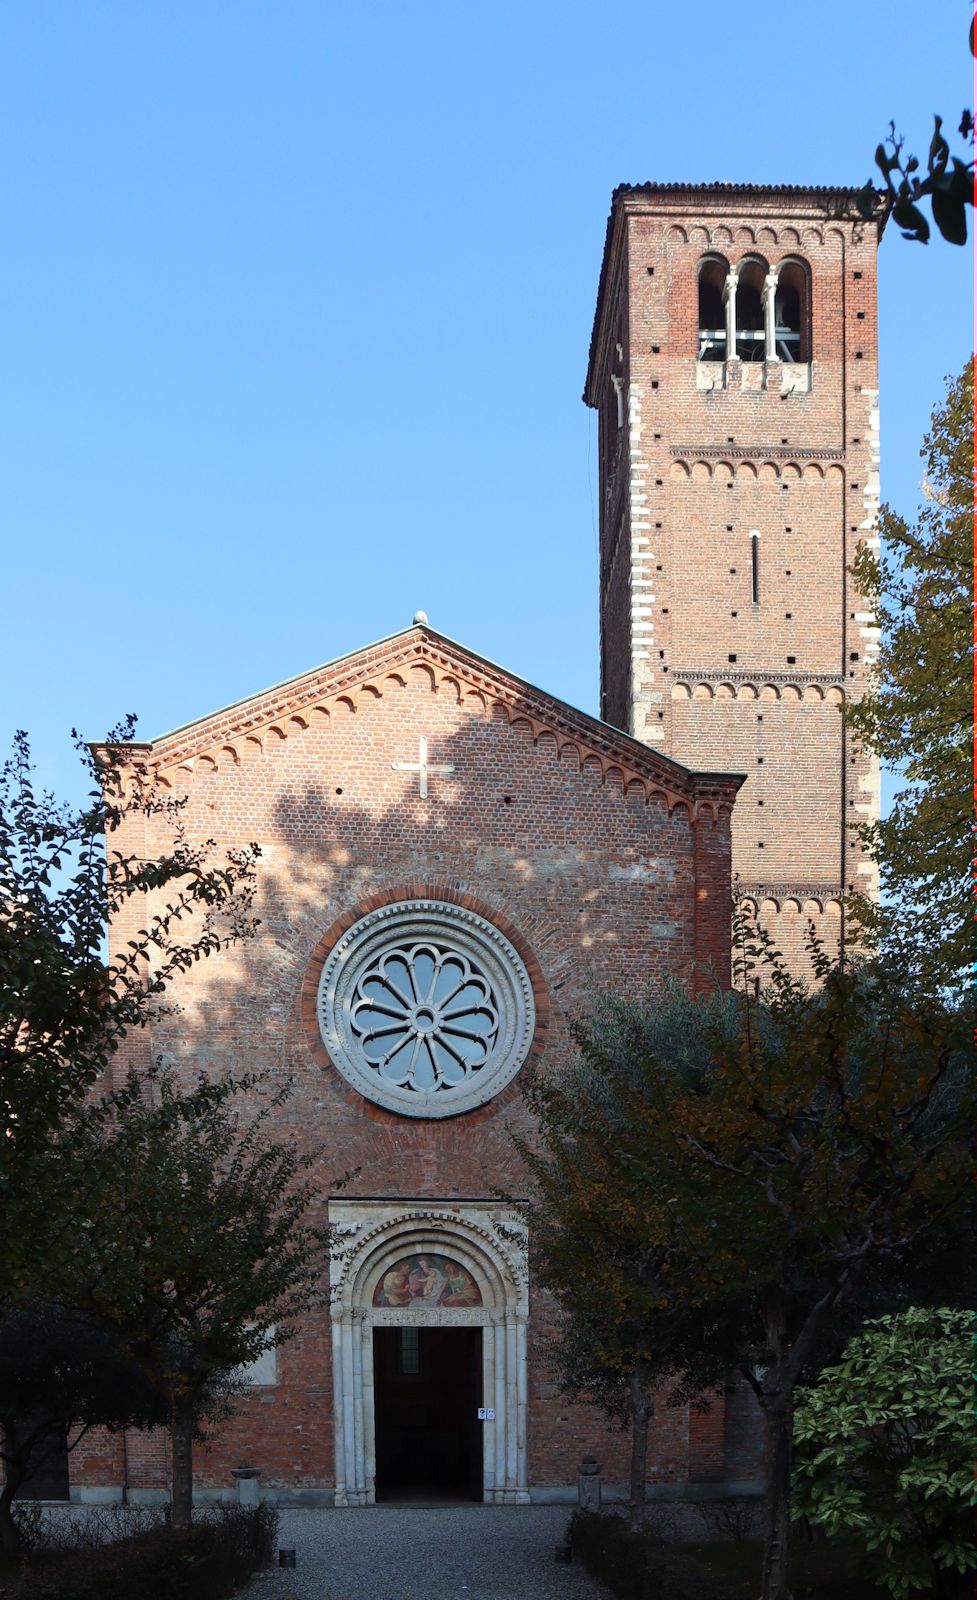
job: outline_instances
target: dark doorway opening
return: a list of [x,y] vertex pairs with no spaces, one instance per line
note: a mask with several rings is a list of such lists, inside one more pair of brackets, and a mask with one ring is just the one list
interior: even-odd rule
[[481,1501],[483,1494],[482,1436],[484,1427],[477,1414],[482,1400],[482,1330],[477,1327],[392,1327],[374,1329],[374,1373],[376,1420],[376,1497],[379,1502],[395,1500]]

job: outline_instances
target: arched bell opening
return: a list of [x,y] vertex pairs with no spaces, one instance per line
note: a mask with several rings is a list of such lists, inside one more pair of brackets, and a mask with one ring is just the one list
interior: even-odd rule
[[788,259],[778,268],[775,301],[775,345],[777,357],[786,362],[805,363],[811,361],[810,316],[810,277],[806,265],[799,260]]
[[767,271],[766,264],[758,258],[748,258],[739,265],[736,289],[736,354],[742,361],[761,362],[766,358],[766,340],[763,295]]
[[700,261],[698,269],[698,345],[697,360],[725,362],[727,353],[726,316],[724,301],[724,289],[729,269],[727,261],[721,256],[707,256]]

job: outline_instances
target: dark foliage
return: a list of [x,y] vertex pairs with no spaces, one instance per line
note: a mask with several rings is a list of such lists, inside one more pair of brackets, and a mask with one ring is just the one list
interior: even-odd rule
[[3,1587],[7,1600],[129,1600],[138,1595],[150,1600],[223,1600],[237,1591],[256,1570],[271,1565],[277,1537],[278,1518],[275,1510],[265,1505],[254,1508],[213,1508],[185,1534],[160,1527],[96,1549],[80,1549],[51,1556],[36,1555],[25,1562],[16,1579]]
[[[568,1534],[576,1560],[621,1600],[722,1600],[755,1600],[759,1585],[763,1547],[757,1542],[713,1547],[672,1545],[647,1530],[632,1530],[621,1517],[611,1514],[596,1515],[579,1511],[572,1516]],[[855,1573],[857,1557],[845,1547],[807,1545],[791,1551],[791,1590],[797,1600],[878,1600],[879,1590]]]

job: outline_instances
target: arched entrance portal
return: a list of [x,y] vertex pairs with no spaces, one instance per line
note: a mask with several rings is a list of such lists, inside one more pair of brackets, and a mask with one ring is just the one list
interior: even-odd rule
[[336,1506],[359,1506],[405,1491],[438,1493],[439,1481],[450,1481],[472,1497],[499,1504],[528,1503],[526,1435],[528,1284],[524,1225],[508,1209],[488,1201],[435,1206],[386,1201],[345,1200],[329,1204],[339,1248],[331,1266]]

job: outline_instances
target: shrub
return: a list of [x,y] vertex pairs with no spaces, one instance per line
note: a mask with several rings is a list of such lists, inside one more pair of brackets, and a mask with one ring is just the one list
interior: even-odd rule
[[839,1364],[825,1369],[803,1396],[796,1413],[795,1514],[802,1513],[832,1536],[855,1535],[873,1555],[879,1581],[898,1600],[918,1593],[942,1598],[969,1595],[977,1560],[972,1508],[974,1501],[972,1396],[973,1317],[970,1312],[916,1308],[869,1322],[847,1345]]
[[576,1511],[571,1518],[568,1532],[574,1555],[589,1573],[608,1586],[620,1600],[660,1600],[664,1593],[661,1570],[652,1570],[648,1564],[651,1549],[661,1550],[660,1544],[650,1533],[631,1530],[621,1517]]
[[5,1594],[11,1600],[129,1600],[140,1594],[156,1600],[227,1600],[258,1568],[270,1565],[277,1537],[278,1513],[264,1504],[255,1508],[219,1507],[208,1509],[188,1532],[176,1533],[162,1525],[114,1542],[29,1558]]

